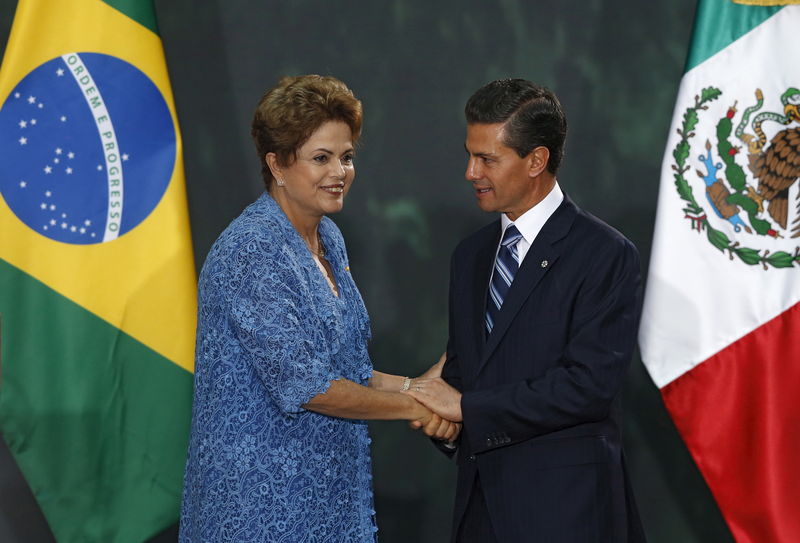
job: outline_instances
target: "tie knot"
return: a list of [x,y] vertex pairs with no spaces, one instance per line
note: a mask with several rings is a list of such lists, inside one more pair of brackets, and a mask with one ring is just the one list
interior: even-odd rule
[[501,244],[506,247],[512,246],[518,242],[522,236],[521,234],[515,225],[511,224],[505,231]]

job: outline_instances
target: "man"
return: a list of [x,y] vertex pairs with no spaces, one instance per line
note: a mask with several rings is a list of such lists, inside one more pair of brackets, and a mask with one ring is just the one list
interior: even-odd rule
[[640,270],[637,249],[617,231],[577,207],[561,190],[556,179],[566,135],[566,120],[557,98],[548,90],[529,81],[515,79],[492,82],[477,91],[466,104],[468,163],[466,173],[482,211],[503,213],[498,219],[461,242],[452,256],[449,311],[450,331],[442,379],[415,380],[408,393],[448,420],[464,422],[461,434],[453,447],[459,464],[452,541],[485,542],[613,543],[645,540],[625,470],[622,448],[619,393],[635,342],[640,306]]

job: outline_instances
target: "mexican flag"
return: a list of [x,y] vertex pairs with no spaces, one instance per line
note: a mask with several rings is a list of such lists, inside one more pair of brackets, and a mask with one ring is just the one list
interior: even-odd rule
[[195,318],[195,283],[179,132],[152,1],[20,0],[0,73],[0,429],[58,542],[142,542],[175,522],[178,515],[190,415]]
[[741,543],[792,543],[800,541],[800,517],[797,513],[800,481],[800,48],[797,38],[800,27],[800,6],[755,6],[724,0],[699,0],[686,71],[681,82],[663,164],[653,249],[640,333],[641,355],[676,425],[711,490],[736,540]]

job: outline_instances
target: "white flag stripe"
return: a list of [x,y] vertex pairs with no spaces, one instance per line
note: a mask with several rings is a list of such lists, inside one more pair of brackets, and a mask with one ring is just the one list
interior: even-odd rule
[[[797,25],[800,20],[800,7],[787,7],[713,57],[686,73],[681,83],[662,169],[654,243],[640,332],[642,356],[656,385],[662,387],[800,301],[800,271],[797,267],[765,270],[761,265],[746,265],[736,257],[732,260],[709,243],[706,232],[694,231],[681,210],[687,205],[675,191],[673,151],[680,139],[676,129],[681,127],[686,109],[694,104],[694,97],[709,86],[720,88],[723,94],[700,113],[687,164],[691,168],[684,174],[693,186],[695,200],[707,211],[709,223],[733,240],[740,239],[731,224],[715,216],[708,203],[702,183],[697,187],[698,157],[707,138],[715,146],[715,125],[735,102],[738,114],[755,102],[754,92],[759,87],[764,93],[763,111],[784,111],[779,98],[790,87],[800,88],[800,47],[796,46]],[[759,249],[792,252],[799,239],[758,237]],[[745,147],[735,161],[749,173]],[[789,196],[790,211],[795,208],[798,187],[796,182]],[[791,44],[782,50],[775,50],[774,43]],[[730,143],[742,145],[733,135]]]
[[115,128],[100,91],[87,67],[78,53],[68,53],[61,56],[64,62],[80,88],[97,127],[100,144],[103,150],[107,180],[108,200],[106,214],[106,224],[103,238],[104,242],[115,240],[119,235],[122,221],[124,188],[122,158],[118,151],[119,147]]

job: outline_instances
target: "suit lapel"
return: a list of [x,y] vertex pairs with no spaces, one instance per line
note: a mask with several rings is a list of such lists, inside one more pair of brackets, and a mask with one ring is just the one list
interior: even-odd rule
[[[480,372],[498,345],[521,308],[545,275],[550,272],[562,252],[558,242],[567,235],[578,209],[566,195],[561,204],[547,221],[529,249],[504,301],[492,331],[487,340],[482,354],[477,372]],[[486,301],[486,288],[483,297],[484,312]]]

